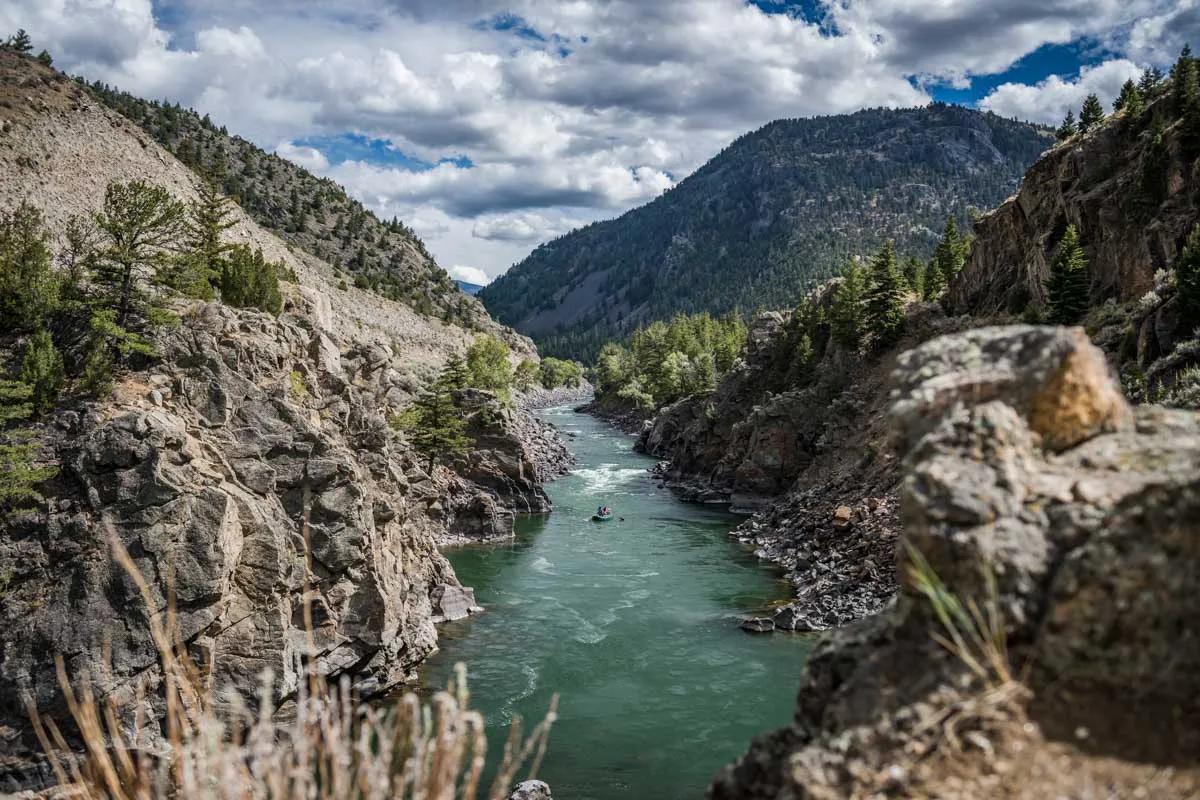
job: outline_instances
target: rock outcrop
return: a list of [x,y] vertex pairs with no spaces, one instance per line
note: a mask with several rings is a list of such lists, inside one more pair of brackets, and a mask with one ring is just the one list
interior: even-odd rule
[[[711,798],[828,798],[882,796],[934,796],[946,798],[1084,796],[1089,785],[1121,797],[1152,784],[1154,797],[1185,798],[1200,790],[1200,731],[1194,726],[1200,689],[1200,638],[1193,629],[1200,610],[1200,421],[1194,412],[1126,407],[1101,355],[1079,330],[1017,326],[985,329],[933,340],[899,358],[891,424],[905,474],[901,491],[903,588],[893,609],[828,637],[809,660],[793,725],[757,740],[745,756],[716,779]],[[970,624],[952,615],[964,644],[954,656],[932,636],[952,637],[926,597],[928,592],[982,609],[984,641],[994,643],[995,660],[969,634]]]

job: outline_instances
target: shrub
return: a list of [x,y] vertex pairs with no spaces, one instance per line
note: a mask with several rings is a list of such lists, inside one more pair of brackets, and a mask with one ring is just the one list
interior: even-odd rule
[[41,415],[54,409],[64,378],[64,369],[62,356],[55,347],[49,333],[42,328],[31,337],[23,358],[21,380],[31,387],[31,403],[34,412]]
[[513,370],[509,362],[510,350],[507,344],[491,334],[480,334],[467,350],[466,360],[468,384],[472,387],[494,392],[499,396],[508,397],[513,381]]
[[252,251],[246,245],[234,245],[223,264],[220,285],[223,302],[236,307],[255,308],[277,315],[282,309],[282,298],[279,287],[278,273],[279,265],[265,260],[260,249]]

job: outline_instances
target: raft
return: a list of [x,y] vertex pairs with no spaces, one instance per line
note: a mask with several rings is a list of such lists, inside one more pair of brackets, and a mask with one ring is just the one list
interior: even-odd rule
[[611,520],[614,517],[611,513],[607,515],[593,514],[591,520],[595,522],[602,522]]

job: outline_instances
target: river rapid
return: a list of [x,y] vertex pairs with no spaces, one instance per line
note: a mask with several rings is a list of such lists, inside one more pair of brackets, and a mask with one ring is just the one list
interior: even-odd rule
[[[753,635],[738,629],[737,620],[789,597],[789,587],[776,569],[761,562],[726,534],[740,519],[719,509],[679,502],[647,473],[654,460],[632,452],[632,438],[595,419],[561,407],[540,412],[567,435],[578,462],[571,474],[546,487],[556,509],[550,516],[520,520],[515,542],[459,548],[446,553],[464,585],[473,586],[485,613],[440,628],[440,649],[422,671],[426,688],[446,685],[457,661],[468,664],[472,705],[487,715],[490,761],[498,759],[509,722],[517,713],[530,725],[542,718],[554,692],[560,695],[559,715],[539,777],[551,784],[556,799],[580,800],[701,798],[714,773],[742,753],[753,736],[788,723],[811,638],[790,634]],[[617,519],[599,524],[589,518],[601,503],[613,507]]]

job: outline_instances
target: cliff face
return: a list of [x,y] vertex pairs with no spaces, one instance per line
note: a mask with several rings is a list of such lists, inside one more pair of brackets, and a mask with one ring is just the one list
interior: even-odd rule
[[[891,425],[905,474],[901,489],[903,588],[893,609],[828,637],[808,663],[793,725],[755,741],[747,755],[720,775],[710,790],[710,798],[832,798],[886,795],[954,798],[1080,796],[1081,787],[1102,786],[1121,796],[1153,782],[1155,797],[1185,798],[1200,792],[1200,738],[1193,724],[1199,692],[1200,640],[1190,629],[1200,609],[1200,416],[1191,412],[1127,407],[1100,353],[1078,329],[1012,327],[983,329],[934,340],[899,358]],[[1006,649],[1010,668],[998,669],[973,642],[961,617],[955,623],[980,671],[933,640],[950,636],[915,577],[911,552],[920,552],[943,585],[938,597],[976,604],[996,623],[982,638]]]
[[[174,608],[178,637],[210,674],[218,697],[254,700],[264,668],[272,671],[277,700],[287,704],[309,659],[325,677],[345,676],[366,696],[403,682],[436,646],[435,623],[471,613],[475,601],[437,549],[440,543],[511,536],[513,514],[550,510],[540,483],[563,471],[568,455],[551,428],[481,392],[466,403],[476,447],[460,460],[432,472],[389,422],[451,353],[460,353],[482,327],[504,337],[520,356],[536,356],[529,341],[485,319],[469,330],[366,291],[336,289],[332,266],[284,243],[236,208],[228,239],[249,244],[297,273],[299,284],[284,284],[285,307],[280,317],[193,300],[174,303],[181,322],[152,332],[158,355],[120,374],[112,396],[98,402],[69,400],[35,427],[44,461],[59,467],[36,510],[0,521],[0,792],[52,781],[28,726],[27,701],[51,717],[67,716],[53,661],[60,654],[72,679],[88,676],[101,697],[117,697],[128,715],[140,710],[153,730],[161,676],[148,622]],[[108,182],[139,179],[164,186],[181,201],[194,199],[197,177],[128,121],[98,104],[85,89],[28,59],[0,51],[0,208],[27,201],[43,210],[52,235],[60,235],[69,216],[98,210]],[[111,557],[114,540],[129,552],[152,597],[147,609],[133,578]],[[0,343],[6,361],[19,344],[7,338]]]
[[[1015,313],[1045,301],[1044,283],[1053,251],[1068,224],[1077,226],[1091,271],[1093,304],[1112,297],[1120,301],[1135,300],[1155,287],[1154,272],[1171,266],[1200,215],[1195,193],[1190,189],[1194,176],[1194,159],[1185,154],[1182,124],[1171,112],[1169,98],[1162,99],[1137,120],[1118,117],[1088,133],[1075,136],[1051,149],[1028,170],[1016,195],[979,220],[974,228],[975,240],[963,270],[950,288],[947,305],[952,313],[981,315],[1004,311]],[[1162,145],[1155,148],[1153,124],[1156,120],[1165,126]]]

